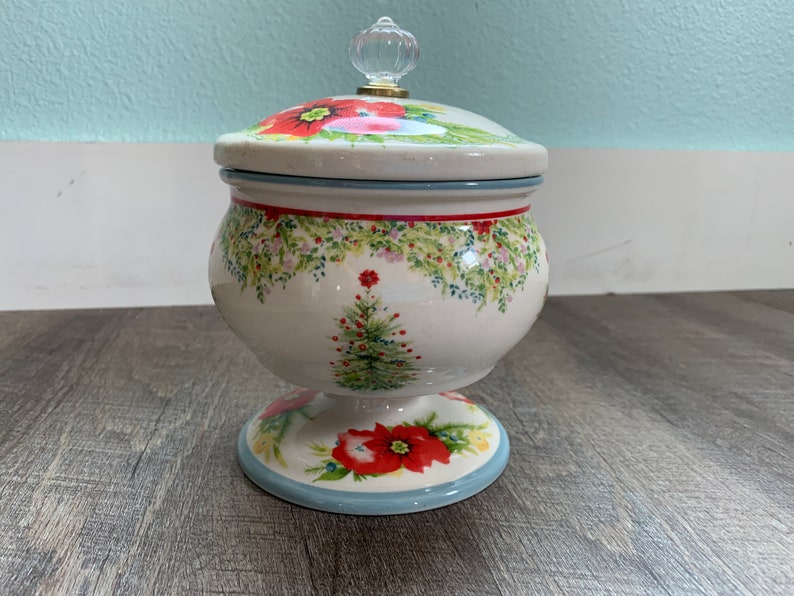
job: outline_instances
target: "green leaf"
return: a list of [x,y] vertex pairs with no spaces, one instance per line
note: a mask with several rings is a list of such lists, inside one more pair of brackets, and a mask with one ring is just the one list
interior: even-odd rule
[[351,471],[342,466],[338,466],[332,471],[327,471],[315,479],[314,482],[321,481],[334,481],[339,480],[347,476]]

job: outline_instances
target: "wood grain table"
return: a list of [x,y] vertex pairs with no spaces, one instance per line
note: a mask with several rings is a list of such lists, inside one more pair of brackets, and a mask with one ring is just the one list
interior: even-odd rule
[[361,594],[700,593],[793,594],[794,582],[794,291],[551,299],[535,329],[487,377],[465,391],[496,413],[511,434],[512,456],[504,475],[483,493],[461,503],[433,511],[393,517],[353,517],[311,511],[277,500],[248,481],[236,463],[235,443],[239,429],[258,407],[291,388],[262,368],[210,307],[0,313],[0,591],[4,594]]

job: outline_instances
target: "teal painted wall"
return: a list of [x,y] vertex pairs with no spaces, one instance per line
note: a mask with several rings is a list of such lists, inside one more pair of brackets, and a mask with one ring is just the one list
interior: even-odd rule
[[422,53],[418,68],[402,81],[415,97],[450,103],[485,114],[521,135],[551,146],[781,150],[794,150],[794,0],[525,0],[505,1],[351,0],[132,0],[1,0],[0,15],[0,140],[152,141],[210,141],[225,131],[240,129],[273,112],[308,99],[352,92],[362,79],[349,63],[345,49],[352,34],[386,14],[419,37]]

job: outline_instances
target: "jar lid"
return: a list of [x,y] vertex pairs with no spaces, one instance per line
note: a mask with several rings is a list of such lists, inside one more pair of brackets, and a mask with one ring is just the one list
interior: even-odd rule
[[272,174],[342,179],[403,181],[472,180],[508,179],[540,176],[547,168],[547,151],[543,146],[522,139],[489,119],[459,108],[421,100],[409,99],[408,92],[397,85],[400,78],[415,67],[418,57],[418,43],[410,33],[397,27],[389,17],[383,17],[371,27],[358,33],[350,43],[350,56],[354,66],[368,77],[370,83],[359,88],[356,95],[330,97],[304,103],[271,115],[243,131],[223,135],[215,143],[214,154],[216,163],[227,168]]

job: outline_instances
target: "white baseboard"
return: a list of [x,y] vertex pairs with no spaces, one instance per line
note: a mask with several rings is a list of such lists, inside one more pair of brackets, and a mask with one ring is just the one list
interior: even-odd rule
[[[4,142],[0,150],[0,310],[200,304],[211,302],[206,279],[206,261],[212,236],[228,203],[228,192],[218,178],[210,144],[114,144]],[[794,287],[794,153],[572,149],[552,149],[545,186],[534,196],[533,211],[551,252],[552,294],[578,294]]]

